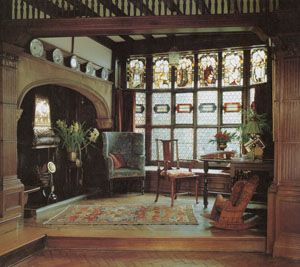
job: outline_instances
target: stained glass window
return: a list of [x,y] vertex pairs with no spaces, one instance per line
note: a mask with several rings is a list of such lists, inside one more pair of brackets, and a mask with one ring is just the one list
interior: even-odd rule
[[176,72],[175,87],[182,88],[193,88],[194,86],[194,56],[192,55],[184,55],[186,56],[181,56],[181,57],[177,66]]
[[137,92],[136,95],[136,108],[135,119],[136,125],[145,125],[146,121],[145,118],[146,120],[146,95],[145,93],[141,93]]
[[264,48],[254,48],[256,49],[251,49],[251,76],[250,83],[253,84],[263,83],[267,82],[267,50]]
[[197,92],[198,106],[198,114],[197,119],[198,125],[216,125],[218,121],[217,117],[218,97],[218,92],[216,91],[199,91]]
[[222,73],[223,76],[222,81],[222,85],[225,86],[239,86],[243,85],[243,51],[231,51],[227,52],[223,52],[222,55],[223,64]]
[[[240,120],[242,119],[241,114],[241,110],[240,110],[237,112],[225,112],[224,108],[223,110],[223,124],[239,124],[243,121]],[[240,91],[232,91],[230,92],[223,92],[223,107],[225,103],[240,103],[241,106],[242,100],[242,92]]]
[[193,139],[194,141],[193,134],[193,129],[191,128],[177,128],[175,129],[174,130],[174,138],[177,139],[178,139],[178,143],[179,159],[193,159]]
[[200,128],[198,129],[197,130],[197,157],[199,158],[201,155],[213,152],[217,150],[217,145],[214,143],[210,143],[208,142],[212,139],[214,139],[214,135],[217,133],[217,129],[215,128]]
[[171,123],[171,113],[169,108],[169,111],[168,112],[160,113],[162,112],[157,112],[159,108],[160,107],[168,105],[170,107],[171,107],[171,93],[153,93],[152,96],[152,124],[155,125],[170,125]]
[[[170,129],[166,128],[154,128],[153,130],[152,128],[151,141],[151,160],[157,160],[157,156],[156,143],[155,139],[170,139],[171,137],[171,133]],[[159,158],[162,159],[162,149],[163,148],[159,147]]]
[[[192,124],[193,122],[193,111],[189,112],[183,113],[178,112],[178,108],[176,111],[176,124]],[[179,104],[189,104],[193,105],[193,93],[177,93],[176,96],[176,106]]]
[[139,58],[130,58],[127,62],[127,88],[134,89],[145,89],[145,75],[146,63],[146,59],[143,57]]
[[[240,152],[240,144],[238,139],[232,141],[227,143],[227,147],[226,150],[231,151],[236,151],[236,156],[238,156]],[[221,131],[224,132],[225,130],[229,133],[236,133],[237,136],[239,136],[239,132],[237,128],[222,128]]]
[[[149,86],[147,94],[140,89],[146,89],[145,80],[147,68],[145,68],[146,61],[144,56],[133,56],[127,62],[127,87],[136,90],[136,112],[135,117],[136,127],[135,131],[150,135],[151,139],[146,145],[146,149],[150,149],[150,160],[156,160],[156,138],[163,139],[177,138],[179,142],[180,159],[191,159],[217,150],[217,145],[209,142],[219,130],[233,132],[243,122],[242,109],[250,106],[255,100],[255,88],[254,84],[267,82],[267,48],[258,47],[250,50],[250,59],[244,62],[244,50],[225,49],[221,52],[211,51],[200,51],[197,55],[183,51],[173,68],[169,62],[169,55],[153,55],[151,76],[152,82]],[[228,143],[226,150],[236,150],[239,154],[240,148],[238,140]],[[146,124],[146,104],[151,102],[151,113],[147,113],[151,118],[150,126]],[[246,76],[249,81],[244,81],[244,66],[249,72]],[[198,76],[195,84],[195,71]],[[170,70],[175,67],[175,72]],[[197,61],[197,69],[194,69]]]
[[169,65],[168,58],[167,56],[161,56],[157,57],[153,57],[153,89],[170,89],[171,87],[171,80],[170,76],[171,72],[171,66]]
[[49,99],[45,97],[36,95],[38,96],[35,97],[35,111],[34,124],[34,128],[51,128],[51,124],[50,111]]
[[218,83],[218,54],[216,53],[202,53],[198,55],[198,67],[199,65],[198,72],[199,79],[198,80],[198,85],[201,87],[216,87]]

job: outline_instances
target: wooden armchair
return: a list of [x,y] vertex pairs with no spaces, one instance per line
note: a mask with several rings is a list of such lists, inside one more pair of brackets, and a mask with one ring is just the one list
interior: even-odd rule
[[[160,139],[156,139],[157,157],[158,166],[157,175],[157,186],[155,202],[159,201],[158,200],[160,188],[160,180],[166,178],[170,181],[171,185],[170,191],[171,203],[172,208],[174,204],[174,201],[177,197],[177,192],[179,188],[177,182],[186,179],[191,179],[195,180],[195,189],[196,203],[198,203],[198,195],[199,175],[192,172],[192,166],[194,162],[191,163],[188,169],[184,169],[180,168],[179,164],[180,164],[179,158],[178,147],[178,140],[176,139],[164,140]],[[160,152],[159,147],[162,146],[163,160],[160,160]],[[173,160],[177,165],[173,168],[172,166]],[[172,155],[172,151],[175,151],[174,156],[174,160]],[[175,144],[175,147],[172,145]]]
[[254,226],[257,222],[253,218],[245,222],[243,216],[248,204],[249,203],[258,184],[259,180],[258,176],[254,176],[247,180],[241,180],[236,182],[232,189],[232,193],[229,199],[224,199],[221,195],[217,195],[213,208],[210,215],[208,218],[214,221],[211,224],[218,228],[226,229],[239,230],[247,229]]

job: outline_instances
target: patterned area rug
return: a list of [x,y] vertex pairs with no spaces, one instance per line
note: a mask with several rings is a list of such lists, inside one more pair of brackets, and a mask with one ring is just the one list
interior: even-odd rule
[[168,206],[142,205],[135,205],[117,206],[109,205],[105,206],[99,205],[73,205],[68,207],[44,223],[44,224],[57,225],[105,225],[109,224],[120,225],[194,225],[198,224],[197,220],[194,215],[192,205],[187,205],[175,206],[172,208]]

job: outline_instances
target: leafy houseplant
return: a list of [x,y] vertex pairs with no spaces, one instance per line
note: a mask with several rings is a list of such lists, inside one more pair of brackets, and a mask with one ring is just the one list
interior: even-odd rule
[[244,146],[244,144],[248,142],[250,140],[254,140],[258,138],[264,133],[270,131],[270,126],[267,113],[258,114],[255,109],[251,108],[252,109],[244,110],[243,112],[245,115],[245,123],[242,124],[239,129],[240,131],[240,138],[241,150],[244,155],[246,152]]
[[270,126],[267,117],[267,113],[258,114],[255,110],[256,109],[249,109],[244,111],[245,115],[246,122],[243,127],[243,133],[247,135],[247,134],[251,136],[252,135],[261,134],[266,131],[268,131],[270,130]]
[[[99,135],[98,129],[94,128],[85,128],[85,124],[83,122],[82,124],[78,122],[73,122],[69,125],[67,125],[66,121],[59,120],[57,121],[56,122],[56,126],[55,130],[61,141],[62,148],[66,148],[67,152],[71,153],[73,152],[78,153],[78,151],[81,156],[81,150],[85,149],[89,144],[95,143]],[[75,159],[69,159],[76,161],[76,156]]]

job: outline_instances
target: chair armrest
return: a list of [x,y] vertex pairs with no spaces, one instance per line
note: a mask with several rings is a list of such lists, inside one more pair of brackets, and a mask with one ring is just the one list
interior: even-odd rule
[[106,164],[107,168],[107,172],[108,178],[112,177],[114,173],[114,164],[112,158],[113,157],[108,156],[106,157],[104,157]]

